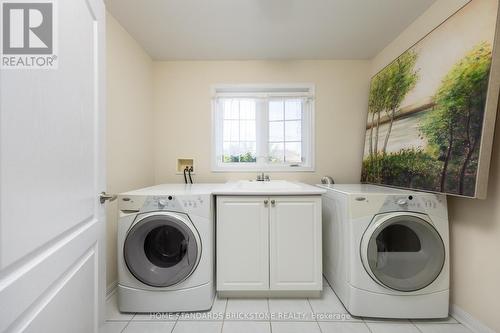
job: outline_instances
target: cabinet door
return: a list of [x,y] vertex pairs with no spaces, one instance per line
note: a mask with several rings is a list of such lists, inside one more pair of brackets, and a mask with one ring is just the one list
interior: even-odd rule
[[267,290],[269,286],[269,212],[268,205],[264,203],[270,199],[266,197],[217,197],[217,241],[217,290]]
[[270,220],[270,290],[318,290],[322,289],[321,214],[321,198],[314,196],[309,197],[271,197]]

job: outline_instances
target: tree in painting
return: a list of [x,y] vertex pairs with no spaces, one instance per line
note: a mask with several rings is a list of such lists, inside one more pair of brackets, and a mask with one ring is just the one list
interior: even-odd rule
[[[370,88],[369,103],[369,113],[371,117],[371,122],[369,138],[369,168],[366,177],[371,181],[381,181],[380,177],[386,155],[387,145],[390,137],[395,116],[399,108],[401,103],[410,90],[414,87],[418,79],[418,72],[414,69],[417,58],[417,54],[412,51],[407,51],[374,77]],[[382,148],[379,147],[379,137],[380,119],[384,113],[389,120],[389,126],[385,136]]]
[[[381,114],[384,112],[390,120],[389,126],[381,152],[385,154],[395,115],[401,103],[406,95],[415,85],[418,79],[417,73],[414,68],[417,57],[416,53],[412,51],[407,51],[378,74],[374,78],[370,87],[369,106],[369,111],[371,115],[370,144],[370,154],[376,155],[379,153],[378,140]],[[373,129],[375,126],[375,141],[373,141]],[[375,124],[375,117],[378,118]]]
[[[388,80],[386,72],[380,72],[373,80],[370,88],[369,103],[369,113],[371,117],[371,122],[369,138],[369,162],[371,167],[368,171],[367,178],[373,181],[380,180],[376,177],[379,173],[378,166],[379,166],[378,159],[378,147],[379,127],[381,114],[386,104],[386,94],[388,87]],[[372,139],[375,135],[375,141]],[[374,128],[376,129],[374,134]]]
[[388,130],[384,142],[382,152],[385,156],[388,142],[391,133],[395,115],[403,100],[411,89],[413,89],[418,79],[417,71],[414,69],[417,58],[417,54],[412,51],[407,51],[386,68],[387,72],[387,76],[384,111],[386,112],[390,120]]
[[[421,126],[422,132],[427,136],[432,147],[438,154],[438,160],[442,161],[442,168],[440,173],[439,186],[440,191],[450,191],[460,194],[473,194],[475,173],[477,166],[477,160],[481,135],[489,73],[491,64],[492,51],[490,46],[486,43],[481,43],[467,54],[464,58],[453,67],[444,79],[435,97],[436,106]],[[454,178],[448,180],[449,175]],[[466,182],[470,185],[466,189]]]

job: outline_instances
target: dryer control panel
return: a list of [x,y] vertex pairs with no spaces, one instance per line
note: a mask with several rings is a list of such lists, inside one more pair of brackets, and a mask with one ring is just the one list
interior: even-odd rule
[[[400,195],[388,196],[385,200],[379,212],[380,213],[398,211],[406,211],[426,213],[433,212],[437,210],[442,209],[443,203],[440,197],[433,194],[418,194],[416,195]],[[444,201],[444,205],[446,205],[446,201]]]
[[403,211],[408,211],[421,212],[424,208],[422,203],[421,198],[416,197],[411,195],[396,195],[394,196],[388,196],[385,201],[380,211],[380,212]]

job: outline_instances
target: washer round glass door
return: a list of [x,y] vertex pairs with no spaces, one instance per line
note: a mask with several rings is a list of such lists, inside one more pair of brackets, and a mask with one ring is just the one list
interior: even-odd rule
[[363,237],[362,244],[362,257],[365,268],[374,279],[390,289],[407,292],[420,290],[431,284],[440,274],[445,262],[445,251],[444,244],[439,234],[431,223],[416,215],[393,215],[386,219],[381,219],[368,228]]
[[185,216],[179,214],[166,212],[157,212],[143,215],[128,232],[124,245],[124,259],[129,270],[139,281],[150,286],[159,287],[166,287],[174,285],[186,279],[195,269],[199,261],[201,253],[201,245],[199,235],[189,219]]

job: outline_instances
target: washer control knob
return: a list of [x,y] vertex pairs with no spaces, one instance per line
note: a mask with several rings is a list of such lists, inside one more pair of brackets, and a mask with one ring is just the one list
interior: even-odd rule
[[161,207],[165,207],[167,204],[167,200],[163,199],[159,199],[161,200],[158,200],[158,206]]
[[401,206],[405,206],[409,204],[408,203],[407,200],[403,199],[399,199],[397,202],[397,204]]

